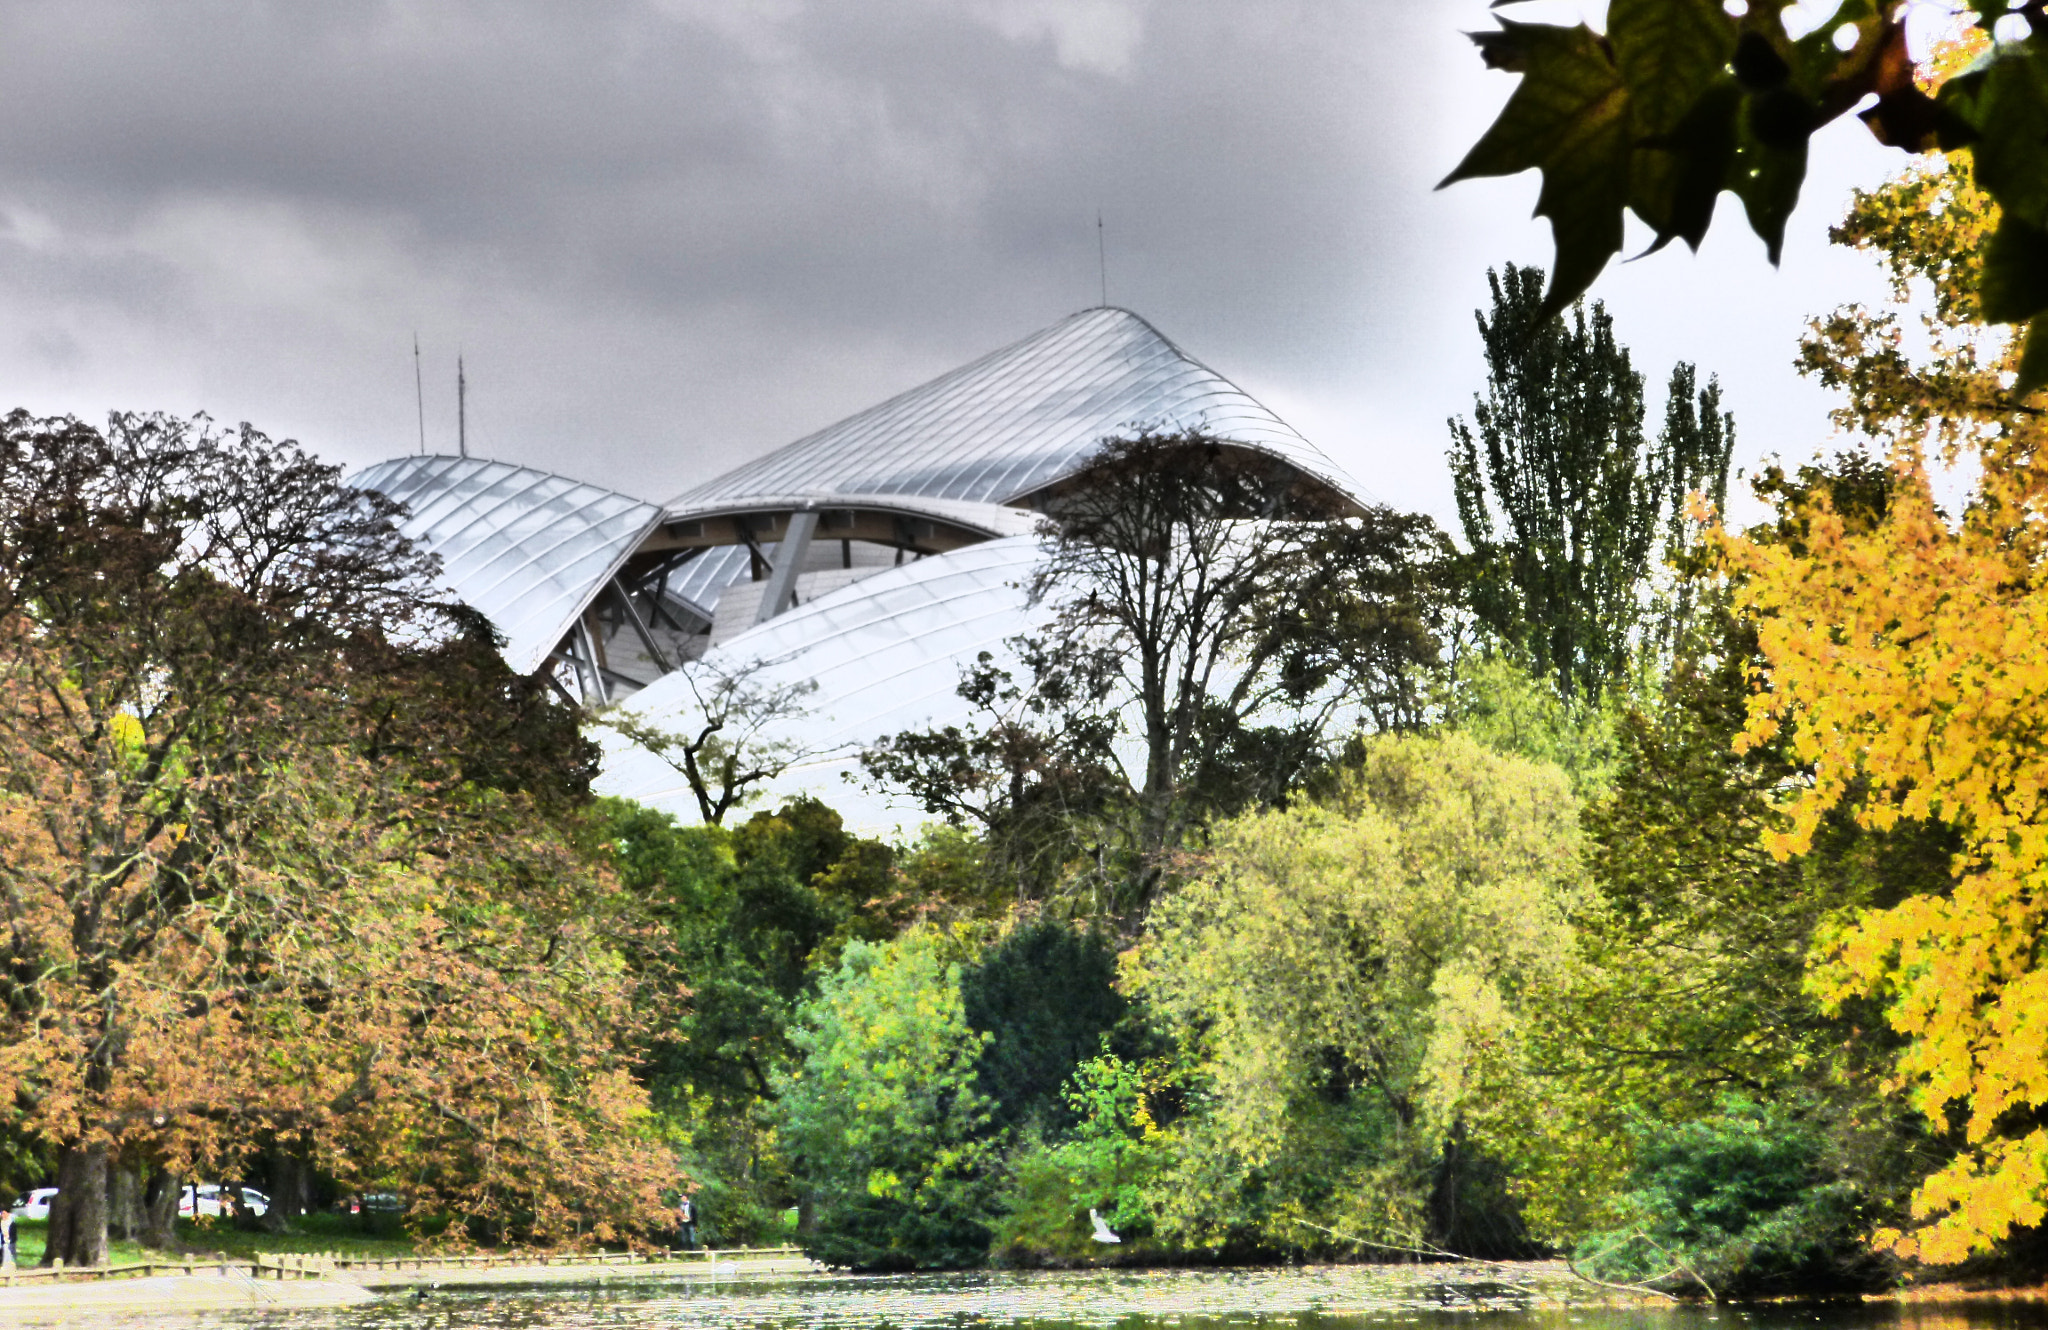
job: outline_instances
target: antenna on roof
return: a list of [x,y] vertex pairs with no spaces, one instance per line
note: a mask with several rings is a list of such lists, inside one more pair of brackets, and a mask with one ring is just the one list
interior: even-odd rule
[[458,354],[458,441],[460,457],[468,458],[466,443],[466,381],[463,358]]
[[1106,267],[1106,246],[1102,213],[1098,208],[1098,253],[1101,284],[1101,305],[1106,307],[1108,303],[1107,296]]
[[416,381],[416,404],[418,413],[419,443],[421,456],[426,454],[426,443],[424,433],[423,379],[422,375],[420,350],[416,330],[414,336],[414,346]]

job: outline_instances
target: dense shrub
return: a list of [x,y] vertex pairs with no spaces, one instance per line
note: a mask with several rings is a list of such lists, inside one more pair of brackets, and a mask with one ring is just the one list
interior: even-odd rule
[[961,994],[968,1023],[990,1037],[977,1063],[977,1087],[992,1100],[995,1123],[1008,1128],[1036,1117],[1052,1133],[1070,1129],[1076,1117],[1063,1091],[1075,1069],[1098,1052],[1102,1037],[1124,1017],[1128,1003],[1114,988],[1116,954],[1100,934],[1082,932],[1061,921],[1045,919],[1018,926],[962,975]]
[[1653,1284],[1720,1298],[1870,1288],[1883,1282],[1889,1271],[1859,1240],[1864,1228],[1856,1188],[1829,1167],[1824,1134],[1782,1109],[1728,1095],[1708,1118],[1679,1124],[1648,1124],[1638,1128],[1630,1188],[1620,1200],[1625,1223],[1583,1239],[1574,1256],[1579,1267],[1598,1279]]
[[1105,1254],[1094,1238],[1088,1211],[1094,1210],[1123,1240],[1120,1254],[1142,1256],[1153,1244],[1158,1187],[1172,1141],[1155,1123],[1150,1102],[1160,1092],[1166,1072],[1159,1064],[1138,1066],[1107,1052],[1078,1066],[1063,1094],[1074,1128],[1051,1141],[1034,1124],[1011,1153],[1004,1213],[995,1226],[996,1249],[1004,1260],[1014,1263],[1078,1260]]
[[989,1103],[974,1087],[974,1065],[985,1040],[964,1019],[951,940],[920,926],[885,944],[856,941],[846,947],[835,970],[821,979],[817,996],[802,1005],[790,1037],[803,1056],[795,1072],[778,1079],[777,1116],[783,1150],[810,1211],[798,1239],[809,1255],[832,1266],[869,1270],[960,1267],[985,1260],[996,1147],[989,1124]]

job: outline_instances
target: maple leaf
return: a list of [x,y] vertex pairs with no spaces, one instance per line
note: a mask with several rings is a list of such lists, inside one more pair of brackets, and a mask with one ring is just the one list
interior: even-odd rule
[[1502,19],[1500,31],[1472,35],[1490,66],[1522,72],[1524,79],[1495,123],[1438,188],[1463,180],[1539,169],[1544,177],[1535,214],[1551,220],[1557,255],[1545,308],[1553,314],[1584,292],[1623,242],[1623,209],[1630,193],[1630,100],[1609,42],[1583,24],[1571,28]]
[[2048,291],[2038,279],[2048,262],[2048,40],[2040,5],[1966,0],[1974,23],[1985,33],[2016,20],[2026,25],[1931,97],[1919,86],[1906,40],[1903,7],[1876,0],[1843,0],[1826,22],[1795,40],[1783,28],[1787,0],[1756,0],[1738,17],[1708,0],[1613,0],[1606,33],[1501,20],[1501,30],[1473,35],[1489,65],[1524,76],[1498,120],[1444,183],[1539,168],[1544,175],[1537,213],[1551,220],[1558,255],[1545,308],[1555,313],[1587,290],[1623,241],[1625,211],[1633,211],[1656,232],[1651,253],[1682,237],[1695,250],[1708,232],[1719,192],[1734,192],[1775,265],[1807,171],[1809,139],[1819,127],[1854,109],[1879,142],[1914,152],[1967,149],[1974,155],[1982,188],[2023,227],[2001,228],[1982,254],[1985,318],[2024,326],[2014,394],[2022,398],[2048,385],[2048,337],[2024,327],[2048,309]]
[[1635,132],[1648,137],[1673,133],[1690,117],[1699,98],[1723,79],[1724,68],[1735,53],[1736,39],[1727,16],[1715,0],[1613,0],[1608,13],[1609,38],[1617,67],[1631,92],[1630,107]]
[[2009,211],[2002,217],[1984,252],[1985,265],[1979,292],[1985,319],[1995,322],[2024,321],[2048,306],[2048,234]]

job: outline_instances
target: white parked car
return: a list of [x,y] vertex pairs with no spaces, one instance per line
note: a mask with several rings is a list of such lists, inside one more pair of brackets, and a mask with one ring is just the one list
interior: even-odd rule
[[[222,1214],[222,1188],[219,1184],[208,1183],[185,1187],[180,1194],[178,1213],[180,1218],[217,1217]],[[37,1188],[16,1199],[11,1208],[19,1219],[48,1220],[52,1200],[57,1194],[58,1188]],[[260,1216],[266,1213],[269,1205],[269,1197],[259,1190],[247,1186],[239,1188],[240,1206],[249,1213]]]
[[34,1189],[14,1201],[11,1208],[18,1218],[38,1220],[48,1220],[51,1202],[59,1189],[51,1187]]
[[223,1212],[222,1195],[224,1189],[232,1198],[238,1190],[240,1208],[259,1217],[267,1212],[269,1199],[265,1193],[249,1187],[223,1189],[219,1184],[206,1183],[186,1187],[180,1194],[178,1214],[182,1218],[219,1217]]

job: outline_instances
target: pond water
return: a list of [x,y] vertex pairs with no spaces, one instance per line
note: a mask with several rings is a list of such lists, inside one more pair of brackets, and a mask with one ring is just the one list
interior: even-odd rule
[[435,1290],[422,1300],[403,1293],[348,1310],[218,1312],[97,1319],[95,1325],[210,1330],[673,1330],[1184,1330],[1369,1330],[1400,1325],[1426,1330],[1842,1330],[2048,1330],[2048,1310],[2021,1305],[1954,1307],[1873,1304],[1781,1305],[1735,1308],[1612,1305],[1611,1296],[1551,1266],[1328,1266],[1234,1271],[987,1272],[891,1277],[825,1276],[715,1284],[621,1283],[602,1289]]

